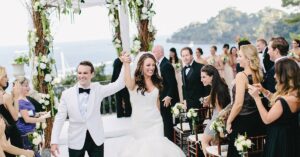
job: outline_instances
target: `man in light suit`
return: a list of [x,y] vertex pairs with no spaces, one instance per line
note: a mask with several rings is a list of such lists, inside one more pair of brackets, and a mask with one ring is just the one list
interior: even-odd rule
[[91,83],[91,80],[94,75],[94,68],[90,61],[83,61],[78,65],[77,69],[77,73],[78,83],[74,86],[64,91],[62,94],[60,103],[58,107],[58,112],[55,117],[55,120],[53,125],[51,141],[51,153],[56,157],[59,153],[58,145],[59,141],[59,136],[64,123],[68,115],[69,119],[68,138],[69,157],[84,157],[85,151],[87,151],[90,157],[104,157],[104,133],[103,124],[100,111],[100,107],[102,99],[106,97],[115,93],[125,87],[124,76],[123,70],[122,70],[118,79],[114,82],[107,85],[101,85],[98,83]]

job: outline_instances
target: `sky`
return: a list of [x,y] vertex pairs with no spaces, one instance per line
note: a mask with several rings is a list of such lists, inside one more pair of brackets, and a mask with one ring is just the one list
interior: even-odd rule
[[[204,0],[154,0],[154,8],[157,14],[153,17],[153,23],[158,31],[157,36],[169,36],[183,27],[193,22],[198,22],[205,23],[210,18],[217,15],[219,11],[228,7],[235,7],[239,10],[248,13],[254,13],[266,7],[271,7],[284,10],[281,6],[281,0]],[[87,40],[108,39],[112,39],[112,33],[107,14],[108,12],[105,6],[100,7],[92,7],[84,9],[83,10],[81,15],[76,15],[74,20],[72,23],[69,16],[64,17],[59,20],[56,18],[52,22],[53,27],[52,30],[55,42],[65,42]],[[0,29],[0,46],[13,45],[23,45],[27,44],[28,19],[29,19],[28,12],[21,2],[26,0],[1,0],[0,11],[0,18],[1,22]],[[132,36],[136,31],[133,23],[130,28]]]

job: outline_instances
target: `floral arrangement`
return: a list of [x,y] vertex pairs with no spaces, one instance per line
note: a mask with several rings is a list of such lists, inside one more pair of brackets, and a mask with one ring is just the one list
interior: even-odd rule
[[122,48],[122,44],[120,28],[120,20],[119,13],[118,9],[121,4],[121,0],[106,0],[106,5],[109,10],[109,12],[108,13],[110,22],[113,28],[113,41],[112,41],[119,55],[120,52],[121,54]]
[[238,135],[237,139],[235,140],[234,145],[241,156],[244,157],[247,152],[247,149],[250,148],[251,148],[252,143],[250,139],[247,139],[246,133],[243,137],[243,135]]
[[172,114],[176,117],[179,117],[181,113],[183,113],[185,109],[185,108],[184,104],[180,103],[176,103],[174,107],[171,108],[171,110]]
[[152,0],[132,0],[128,1],[129,12],[132,20],[133,19],[134,19],[137,25],[138,33],[139,34],[137,38],[141,43],[141,46],[140,51],[147,51],[151,50],[154,39],[154,35],[156,34],[156,30],[153,25],[152,23],[152,19],[155,14],[156,14],[154,10],[153,9],[153,4]]
[[140,51],[141,47],[141,43],[139,39],[137,38],[139,37],[135,37],[133,41],[133,44],[131,49],[131,53],[135,55]]
[[213,65],[214,65],[216,61],[215,60],[213,57],[210,57],[208,60],[208,64]]
[[38,132],[34,132],[31,134],[29,134],[29,139],[31,143],[35,146],[38,146],[42,141],[42,137]]
[[195,134],[197,134],[197,129],[196,131],[197,127],[197,122],[199,121],[198,112],[197,113],[198,109],[190,108],[192,109],[189,109],[187,113],[187,117],[192,120],[192,124],[193,130],[191,131]]
[[36,125],[36,130],[39,131],[43,131],[47,126],[48,125],[44,122],[37,122]]
[[29,57],[25,54],[21,54],[16,57],[15,58],[13,62],[13,64],[25,64],[29,65]]
[[180,70],[182,66],[181,63],[180,64],[179,62],[175,64],[175,68],[176,70]]
[[226,63],[229,59],[230,58],[226,55],[223,55],[221,58],[221,59],[223,62],[223,64],[227,64]]
[[216,135],[218,135],[218,137],[224,138],[226,134],[226,128],[224,119],[223,119],[219,117],[217,117],[211,124],[209,127],[211,131],[212,130],[216,132]]

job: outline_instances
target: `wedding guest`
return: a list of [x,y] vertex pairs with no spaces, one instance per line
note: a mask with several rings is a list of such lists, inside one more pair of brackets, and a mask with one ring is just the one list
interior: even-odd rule
[[223,65],[223,71],[224,75],[223,75],[226,83],[228,86],[230,90],[232,87],[232,82],[234,79],[233,70],[232,68],[233,62],[231,58],[231,54],[227,51],[229,51],[229,44],[224,44],[223,49],[223,53],[220,57]]
[[213,114],[212,118],[205,128],[201,141],[202,149],[205,156],[207,156],[206,153],[206,147],[208,147],[213,139],[214,139],[216,133],[213,131],[209,129],[211,124],[217,117],[219,112],[231,102],[231,98],[230,96],[229,89],[226,83],[220,76],[217,69],[211,65],[205,65],[201,70],[201,80],[204,86],[211,86],[211,88],[210,95],[205,99],[207,100],[205,104],[204,105],[205,107],[211,104],[213,108]]
[[[5,119],[4,120],[3,115],[0,114],[0,156],[3,157],[8,157],[4,154],[7,153],[8,153],[12,155],[13,153],[15,157],[16,156],[25,155],[25,157],[32,157],[34,156],[34,152],[30,150],[27,150],[21,149],[12,145],[11,144],[9,141],[8,142],[5,135],[5,131],[7,125],[9,125],[4,123],[6,122]],[[0,99],[0,104],[2,100],[3,99],[1,94]]]
[[175,70],[175,74],[178,88],[179,100],[181,102],[183,102],[183,97],[182,90],[181,86],[182,88],[182,78],[181,71],[183,66],[182,61],[183,60],[179,59],[175,48],[170,48],[169,53],[169,62],[171,63]]
[[264,157],[270,157],[279,156],[297,157],[300,155],[299,151],[299,147],[300,141],[298,141],[297,136],[299,136],[298,120],[298,116],[300,108],[300,70],[298,64],[294,60],[286,58],[278,61],[275,65],[275,78],[277,83],[276,86],[277,91],[273,94],[271,102],[271,108],[268,112],[263,105],[261,99],[259,95],[260,92],[258,88],[254,86],[249,86],[249,92],[254,99],[256,103],[259,113],[264,123],[268,125],[268,129],[266,143],[264,153]]
[[237,69],[236,68],[238,63],[237,62],[238,55],[237,52],[237,48],[233,46],[234,47],[231,47],[230,51],[231,59],[233,63],[232,66],[234,77],[234,79],[237,73]]
[[[194,61],[192,48],[186,47],[181,50],[181,52],[182,60],[186,66],[182,69],[182,76],[183,84],[182,89],[183,87],[183,93],[184,103],[188,110],[191,108],[195,108],[195,109],[203,107],[203,105],[200,101],[199,99],[204,97],[208,95],[209,93],[209,88],[204,87],[203,83],[201,82],[200,73],[201,69],[204,65],[198,63]],[[191,125],[191,120],[190,123],[190,128],[192,128]]]
[[[286,58],[287,54],[288,54],[289,46],[288,42],[282,37],[275,37],[277,38],[272,38],[268,46],[268,53],[270,56],[270,60],[274,62],[275,63],[281,59]],[[262,86],[272,93],[275,93],[276,90],[275,87],[276,84],[274,76],[275,74],[275,65],[273,65],[267,72],[264,77],[264,81],[262,84]]]
[[300,40],[298,39],[293,39],[292,42],[292,48],[289,53],[289,57],[290,56],[298,62],[299,65],[300,59]]
[[268,47],[266,40],[265,40],[261,38],[256,41],[256,46],[259,53],[260,60],[261,64],[264,74],[266,74],[266,72],[267,72],[273,67],[274,63],[274,62],[270,60],[270,55],[268,53],[268,49],[267,45]]
[[[132,110],[130,101],[128,89],[126,87],[124,88],[115,94],[116,98],[117,118],[123,117],[130,117],[131,115]],[[111,82],[115,82],[119,76],[121,71],[121,69],[123,65],[122,61],[121,61],[120,57],[119,57],[115,59],[113,66],[113,72],[111,80]]]
[[[243,41],[239,41],[238,44],[238,48],[239,50],[242,45],[246,45],[251,44],[251,42],[247,40],[241,40]],[[240,65],[240,63],[238,63],[236,67],[236,69],[237,73],[243,71],[244,70]]]
[[195,61],[198,63],[206,65],[207,63],[207,62],[203,57],[202,59],[203,52],[202,48],[197,48],[195,52],[196,54],[196,55]]
[[164,57],[164,50],[162,46],[160,45],[155,45],[152,50],[152,52],[157,62],[157,66],[159,67],[160,73],[163,80],[162,84],[164,88],[159,92],[160,108],[160,112],[163,120],[164,128],[164,135],[172,142],[174,137],[173,132],[173,122],[171,110],[171,107],[175,105],[179,100],[177,83],[175,74],[175,70],[170,62],[169,63],[166,57]]
[[[50,118],[50,113],[45,114],[38,117],[37,116],[34,105],[25,97],[27,96],[30,89],[29,85],[29,81],[27,78],[23,77],[18,77],[14,83],[16,90],[19,90],[20,93],[18,97],[19,111],[21,116],[18,120],[16,124],[21,134],[23,146],[23,148],[33,150],[33,146],[31,142],[30,141],[30,134],[31,134],[35,131],[36,123],[39,122],[44,122],[46,118]],[[40,157],[39,153],[35,152],[35,157]]]
[[[4,67],[0,66],[0,90],[3,96],[3,103],[0,104],[0,113],[8,124],[6,130],[5,128],[5,133],[7,140],[10,140],[11,144],[14,146],[21,148],[23,148],[23,146],[20,133],[19,132],[16,125],[16,121],[18,120],[18,103],[14,103],[14,99],[13,96],[5,92],[5,91],[9,84],[9,79],[8,79],[6,71]],[[7,157],[15,157],[15,155],[5,153]]]
[[211,56],[210,56],[206,59],[208,63],[208,64],[212,65],[217,69],[218,69],[219,72],[221,77],[224,78],[224,67],[220,57],[216,55],[217,48],[214,44],[213,46],[211,46],[210,50]]
[[240,47],[239,56],[240,66],[244,68],[244,71],[238,73],[236,76],[235,84],[232,91],[233,95],[233,105],[230,113],[226,123],[226,129],[229,134],[229,143],[228,152],[227,156],[234,157],[238,157],[240,156],[237,150],[234,145],[235,139],[237,138],[238,134],[243,135],[246,133],[248,137],[264,134],[265,130],[264,125],[259,115],[254,99],[249,95],[248,90],[248,84],[259,83],[262,81],[262,72],[260,68],[260,62],[257,51],[255,46],[251,45],[244,45]]

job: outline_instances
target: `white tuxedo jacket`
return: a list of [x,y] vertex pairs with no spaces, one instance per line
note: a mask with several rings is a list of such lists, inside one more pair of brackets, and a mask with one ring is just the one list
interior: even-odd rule
[[124,71],[122,70],[120,74],[118,79],[114,82],[107,85],[102,85],[98,83],[91,83],[90,88],[90,93],[87,108],[86,118],[83,118],[81,114],[79,109],[78,98],[78,84],[64,91],[62,94],[60,102],[53,126],[51,138],[51,144],[58,144],[60,132],[61,132],[63,126],[68,114],[69,118],[68,139],[68,147],[72,149],[79,150],[83,148],[86,136],[87,129],[91,136],[94,141],[98,146],[104,144],[104,133],[103,124],[100,111],[101,102],[104,98],[113,94],[125,87],[124,76]]

